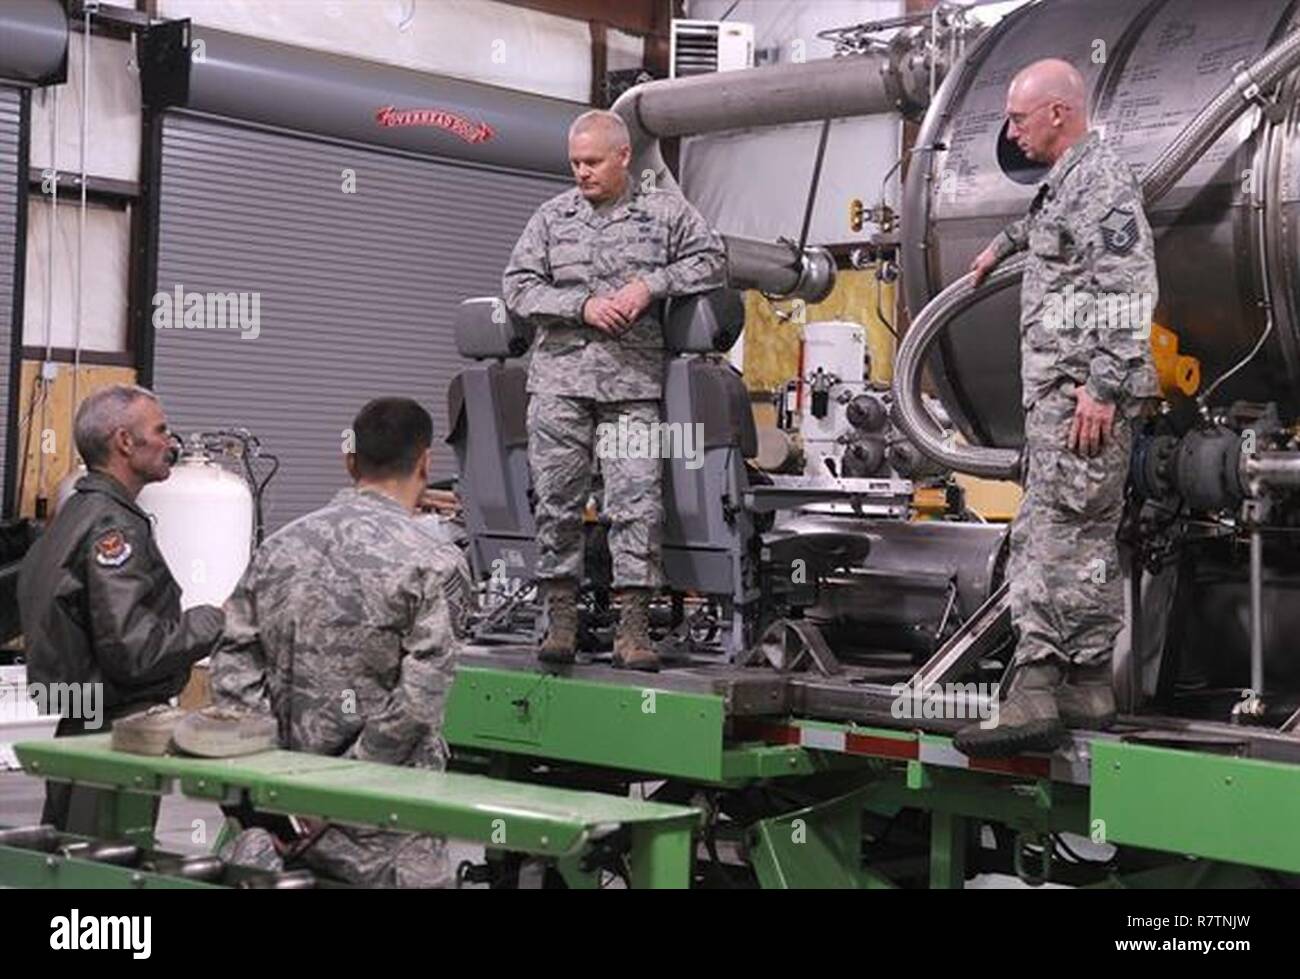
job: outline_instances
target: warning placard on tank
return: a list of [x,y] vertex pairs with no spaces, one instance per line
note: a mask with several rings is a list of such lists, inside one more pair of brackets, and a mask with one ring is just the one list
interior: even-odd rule
[[[1138,170],[1148,164],[1233,77],[1240,64],[1256,57],[1263,51],[1287,4],[1276,0],[1232,4],[1232,17],[1223,16],[1223,0],[1183,0],[1164,5],[1127,50],[1112,51],[1112,57],[1122,58],[1118,73],[1105,80],[1093,118],[1109,143]],[[1181,182],[1196,185],[1238,179],[1229,160],[1241,144],[1253,120],[1253,113],[1244,125],[1230,130],[1194,165]]]

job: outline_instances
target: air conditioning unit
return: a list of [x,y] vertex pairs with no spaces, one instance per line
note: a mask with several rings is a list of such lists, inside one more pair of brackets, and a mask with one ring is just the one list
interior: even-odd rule
[[754,25],[738,22],[674,19],[671,24],[670,59],[672,78],[754,67]]

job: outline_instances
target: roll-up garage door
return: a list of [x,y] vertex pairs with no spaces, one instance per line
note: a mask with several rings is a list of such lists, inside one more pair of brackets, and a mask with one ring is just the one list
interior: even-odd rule
[[[455,349],[451,314],[463,297],[499,293],[501,273],[519,233],[538,204],[571,185],[562,178],[417,157],[275,131],[173,109],[163,117],[158,208],[156,311],[166,304],[170,322],[154,311],[152,379],[175,429],[181,432],[245,426],[282,465],[266,496],[266,528],[273,530],[325,502],[347,480],[343,464],[344,433],[359,407],[371,397],[410,395],[426,406],[435,421],[435,478],[454,473],[453,457],[446,446],[445,392],[453,374],[465,365]],[[209,326],[219,306],[227,328],[185,328],[183,309],[203,301]]]

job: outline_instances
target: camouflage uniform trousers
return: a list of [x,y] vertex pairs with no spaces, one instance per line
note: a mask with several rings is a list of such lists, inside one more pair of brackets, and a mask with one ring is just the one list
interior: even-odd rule
[[327,830],[303,855],[303,862],[311,869],[360,887],[377,888],[448,888],[454,885],[453,873],[447,856],[445,840],[440,837],[362,829],[336,825]]
[[[436,837],[335,826],[329,829],[302,854],[301,863],[316,872],[356,886],[374,888],[450,888],[455,883],[443,840]],[[285,865],[271,834],[263,828],[246,829],[220,849],[219,856],[230,863],[272,872],[283,872]]]
[[1107,437],[1103,451],[1093,459],[1083,458],[1065,447],[1077,404],[1069,384],[1052,389],[1029,409],[1026,416],[1027,473],[1024,498],[1011,528],[1009,574],[1012,615],[1019,637],[1015,660],[1019,664],[1056,658],[1058,663],[1100,664],[1108,662],[1124,617],[1124,598],[1116,536],[1123,509],[1132,440],[1131,413],[1117,408],[1113,437]]
[[[374,888],[450,888],[455,886],[454,873],[448,859],[446,838],[439,836],[387,831],[334,824],[302,853],[301,862],[312,870],[359,887]],[[440,737],[422,741],[414,750],[405,767],[434,771],[445,771],[448,748]],[[439,703],[433,729],[441,732],[442,718],[440,699],[430,692],[428,699]]]
[[[527,417],[529,436],[528,457],[536,499],[535,514],[539,555],[537,573],[541,579],[570,578],[581,580],[583,572],[583,511],[590,489],[592,464],[597,450],[599,425],[618,425],[621,416],[627,415],[627,428],[653,432],[661,417],[658,400],[600,402],[589,399],[535,393],[531,395]],[[656,450],[651,458],[629,458],[633,453],[617,452],[600,459],[605,495],[602,511],[610,521],[609,545],[613,561],[613,585],[617,588],[655,588],[661,586],[662,490],[662,460]]]
[[283,872],[285,867],[274,837],[268,830],[258,827],[242,830],[242,831],[222,845],[217,852],[217,856],[228,863],[248,868],[253,868],[276,873]]

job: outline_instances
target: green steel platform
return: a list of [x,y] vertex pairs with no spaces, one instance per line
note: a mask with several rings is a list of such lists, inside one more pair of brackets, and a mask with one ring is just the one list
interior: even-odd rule
[[512,657],[496,668],[485,655],[461,664],[448,701],[445,736],[456,749],[518,760],[595,766],[624,772],[627,779],[675,779],[725,795],[787,782],[819,798],[814,804],[753,822],[745,834],[747,853],[763,886],[892,886],[886,876],[856,864],[863,813],[892,817],[906,808],[930,813],[929,884],[946,888],[963,885],[971,823],[997,823],[1016,835],[1016,871],[1029,882],[1057,878],[1041,854],[1055,833],[1070,832],[1099,843],[1143,850],[1140,870],[1104,874],[1099,886],[1253,885],[1266,880],[1250,868],[1300,875],[1300,763],[1300,742],[1266,732],[1216,736],[1214,745],[1158,746],[1141,742],[1162,733],[1133,728],[1112,734],[1079,733],[1057,754],[977,761],[957,752],[947,734],[874,723],[809,719],[787,712],[794,704],[762,683],[748,692],[732,671],[633,678],[601,668],[549,673],[523,667]]
[[695,809],[597,793],[500,780],[478,775],[434,772],[278,750],[232,759],[140,756],[111,750],[107,734],[20,743],[14,750],[28,774],[114,790],[119,817],[104,835],[145,840],[140,834],[140,806],[124,805],[128,799],[178,790],[189,797],[233,803],[245,792],[256,810],[297,815],[364,827],[439,834],[508,851],[575,861],[594,843],[625,826],[631,833],[629,865],[633,886],[680,887],[689,885],[692,834],[701,814]]
[[[19,744],[16,753],[29,774],[112,789],[99,838],[150,841],[146,806],[152,795],[170,791],[226,803],[246,796],[258,810],[385,828],[435,833],[546,859],[569,886],[596,886],[591,854],[616,840],[634,886],[706,885],[720,865],[741,866],[752,884],[763,887],[962,887],[975,867],[988,870],[989,847],[980,841],[992,828],[1001,869],[1032,883],[1050,881],[1098,887],[1267,886],[1300,868],[1300,741],[1273,732],[1144,730],[1131,723],[1112,734],[1078,733],[1060,753],[979,762],[958,753],[944,730],[907,729],[907,723],[801,717],[798,696],[762,671],[687,669],[640,677],[602,667],[539,672],[518,656],[501,662],[479,655],[461,662],[448,698],[444,730],[459,766],[491,774],[437,773],[281,751],[228,760],[137,756],[111,751],[107,735]],[[1063,859],[1059,834],[1077,834],[1115,854],[1102,861]],[[0,845],[0,881],[31,878],[30,853],[22,876],[14,870],[20,858]],[[889,852],[891,827],[901,820],[911,834],[906,853]],[[654,802],[628,798],[634,783],[655,785]]]

